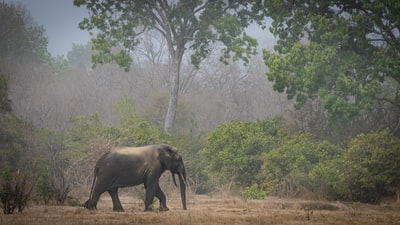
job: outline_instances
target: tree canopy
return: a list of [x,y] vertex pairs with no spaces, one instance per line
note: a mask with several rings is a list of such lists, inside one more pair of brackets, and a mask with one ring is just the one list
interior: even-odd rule
[[286,92],[289,99],[296,98],[296,107],[300,107],[309,99],[319,98],[323,100],[331,121],[340,118],[349,118],[364,110],[369,110],[378,102],[384,102],[398,109],[400,105],[399,95],[400,85],[400,14],[400,4],[395,0],[384,1],[380,0],[376,1],[363,0],[359,1],[345,1],[339,0],[317,1],[303,0],[301,1],[265,1],[267,13],[273,20],[271,31],[279,39],[273,51],[264,51],[265,64],[270,68],[267,73],[268,79],[274,82],[274,89],[280,92]]
[[36,24],[32,19],[29,13],[23,5],[19,4],[12,4],[1,2],[0,5],[0,19],[1,23],[0,30],[0,60],[4,62],[2,63],[20,61],[24,57],[36,57],[40,60],[47,60],[49,56],[47,49],[47,39],[44,35],[44,28]]
[[150,0],[146,1],[106,1],[74,0],[75,6],[86,6],[90,14],[90,18],[85,18],[80,24],[80,29],[86,29],[96,36],[92,39],[93,49],[97,50],[92,57],[93,64],[115,62],[128,71],[131,64],[131,54],[139,43],[139,36],[147,30],[155,30],[165,38],[169,54],[170,74],[170,96],[168,109],[165,121],[165,130],[172,131],[176,113],[179,89],[179,80],[182,58],[187,50],[191,51],[191,61],[194,66],[198,67],[202,59],[209,55],[213,47],[212,43],[218,42],[223,44],[221,60],[226,62],[227,58],[241,59],[248,63],[249,56],[255,53],[257,43],[255,39],[248,36],[244,30],[253,22],[262,23],[264,17],[262,4],[258,1],[199,1],[195,0],[187,1]]
[[7,90],[8,92],[8,87],[7,80],[6,76],[2,74],[0,74],[0,112],[4,112],[11,111],[11,102],[8,97]]
[[158,31],[166,40],[171,57],[181,55],[189,47],[193,52],[191,59],[194,65],[199,66],[201,59],[206,57],[213,47],[211,43],[218,41],[226,46],[222,50],[222,57],[230,58],[232,52],[235,58],[247,61],[249,56],[255,51],[256,41],[245,33],[244,29],[254,21],[261,24],[263,20],[262,8],[258,1],[184,1],[168,1],[164,0],[150,1],[97,1],[75,0],[74,5],[79,6],[86,5],[91,17],[83,20],[79,25],[81,29],[89,30],[92,34],[97,33],[93,40],[93,48],[99,51],[93,57],[94,63],[105,63],[114,61],[127,70],[131,63],[130,53],[139,43],[139,36],[148,29]]

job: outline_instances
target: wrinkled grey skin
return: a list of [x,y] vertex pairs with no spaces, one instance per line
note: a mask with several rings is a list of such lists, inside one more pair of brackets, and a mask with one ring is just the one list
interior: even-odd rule
[[176,186],[175,174],[179,176],[182,205],[186,211],[186,196],[185,192],[186,186],[186,173],[182,158],[176,150],[166,145],[150,145],[141,147],[127,147],[115,149],[104,154],[97,162],[94,171],[94,178],[89,199],[84,206],[89,209],[95,209],[101,194],[108,191],[112,199],[114,211],[124,211],[118,196],[118,189],[121,188],[143,184],[146,190],[145,203],[145,211],[149,211],[155,197],[159,198],[161,210],[168,210],[166,203],[166,197],[159,185],[159,179],[162,173],[167,170],[171,171],[174,182]]

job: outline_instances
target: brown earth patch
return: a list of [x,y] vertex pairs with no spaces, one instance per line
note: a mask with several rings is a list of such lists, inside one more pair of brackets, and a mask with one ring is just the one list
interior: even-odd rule
[[47,206],[39,205],[31,206],[22,213],[7,215],[0,214],[0,224],[9,225],[54,225],[92,225],[105,224],[109,225],[130,224],[204,224],[208,225],[227,224],[289,224],[360,224],[364,225],[371,224],[400,224],[400,204],[373,205],[357,203],[351,203],[316,201],[310,201],[295,199],[282,199],[268,196],[265,200],[243,200],[239,198],[222,198],[196,195],[191,197],[188,203],[188,210],[182,210],[179,197],[173,197],[167,200],[170,211],[164,212],[143,212],[143,202],[128,196],[121,197],[121,201],[126,211],[113,213],[111,199],[105,194],[98,204],[98,211],[89,211],[82,207],[60,206]]

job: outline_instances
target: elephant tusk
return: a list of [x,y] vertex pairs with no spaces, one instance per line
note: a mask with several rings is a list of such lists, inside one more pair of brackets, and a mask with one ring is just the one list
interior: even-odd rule
[[182,180],[186,186],[187,183],[185,174],[181,175],[183,174],[178,173],[178,175],[181,181]]
[[175,174],[173,173],[171,173],[173,180],[174,183],[177,188],[176,178],[175,180]]

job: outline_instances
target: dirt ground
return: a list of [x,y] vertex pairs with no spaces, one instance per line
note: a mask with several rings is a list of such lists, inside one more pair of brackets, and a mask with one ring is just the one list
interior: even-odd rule
[[204,224],[208,225],[227,224],[250,224],[254,225],[261,224],[327,224],[400,224],[400,204],[392,203],[377,205],[354,203],[310,201],[295,199],[282,199],[274,197],[268,197],[264,200],[245,200],[238,198],[224,198],[198,195],[189,197],[188,210],[182,210],[179,197],[167,198],[167,203],[170,209],[166,212],[143,212],[144,207],[142,201],[125,196],[120,199],[126,212],[112,212],[112,206],[111,199],[105,194],[98,204],[98,211],[89,211],[82,207],[62,206],[47,206],[39,205],[31,206],[22,213],[7,215],[0,214],[0,225],[39,225],[56,224],[65,225],[69,224],[84,225],[105,224],[109,225],[130,224],[175,224],[179,225],[190,224]]

